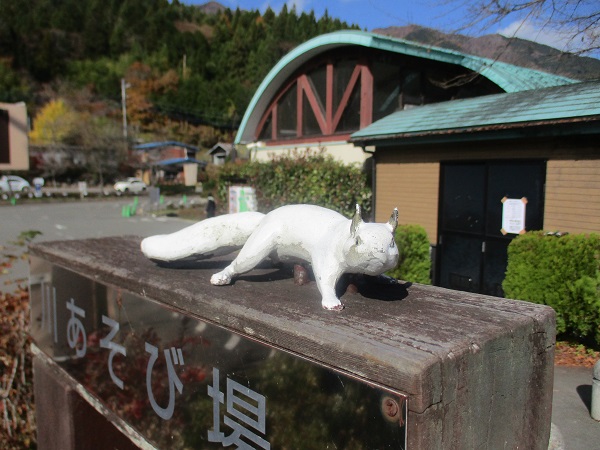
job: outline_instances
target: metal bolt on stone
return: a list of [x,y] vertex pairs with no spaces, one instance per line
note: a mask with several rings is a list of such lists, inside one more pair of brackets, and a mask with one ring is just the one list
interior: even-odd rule
[[389,397],[384,397],[381,404],[383,413],[387,420],[395,420],[400,412],[400,408],[397,402],[393,399]]

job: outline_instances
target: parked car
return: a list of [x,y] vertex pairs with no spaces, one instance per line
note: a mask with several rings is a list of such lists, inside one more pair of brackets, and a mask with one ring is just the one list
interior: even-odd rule
[[119,193],[138,193],[143,192],[147,189],[147,185],[143,181],[138,178],[130,177],[125,180],[116,182],[113,188]]
[[5,175],[0,177],[0,192],[8,193],[9,192],[20,192],[25,193],[29,192],[31,188],[30,183],[26,180],[18,176],[10,175]]

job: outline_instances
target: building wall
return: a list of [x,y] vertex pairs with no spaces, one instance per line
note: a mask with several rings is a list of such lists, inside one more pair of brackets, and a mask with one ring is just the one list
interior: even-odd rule
[[28,124],[26,107],[25,103],[20,103],[12,104],[0,103],[0,109],[7,111],[9,116],[8,133],[8,161],[4,160],[0,160],[0,171],[5,170],[29,170],[28,131]]
[[547,166],[547,175],[544,224],[546,230],[556,230],[580,233],[600,232],[600,159],[588,160],[549,160]]
[[544,229],[566,231],[573,233],[600,232],[600,145],[589,142],[600,142],[598,138],[572,138],[567,139],[503,141],[405,147],[382,147],[376,149],[376,221],[387,221],[391,208],[399,208],[399,222],[403,224],[419,224],[425,227],[431,243],[435,245],[437,239],[440,163],[447,161],[464,161],[518,159],[542,159],[547,161],[546,187],[544,217]]
[[362,151],[362,149],[344,141],[345,142],[334,142],[307,144],[298,144],[286,146],[257,146],[252,148],[251,159],[257,161],[267,161],[271,160],[273,156],[282,156],[299,152],[303,152],[308,149],[313,152],[318,152],[323,150],[328,154],[332,155],[334,159],[346,164],[362,164],[370,155]]
[[397,207],[399,212],[399,224],[419,224],[424,226],[431,241],[435,243],[437,232],[438,208],[439,176],[440,168],[439,162],[433,161],[428,162],[411,160],[410,155],[394,155],[388,152],[385,157],[380,158],[378,152],[376,158],[377,163],[376,200],[376,221],[381,222],[387,221],[393,208]]

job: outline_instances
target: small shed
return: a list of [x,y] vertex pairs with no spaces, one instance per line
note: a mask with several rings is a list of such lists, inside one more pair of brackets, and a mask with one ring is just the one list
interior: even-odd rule
[[215,145],[209,150],[208,154],[211,156],[213,164],[218,165],[223,165],[228,158],[235,159],[236,153],[233,144],[229,143],[222,143],[220,142]]

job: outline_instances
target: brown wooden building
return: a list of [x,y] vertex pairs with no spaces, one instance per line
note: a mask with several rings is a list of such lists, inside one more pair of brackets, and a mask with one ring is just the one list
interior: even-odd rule
[[[506,249],[511,239],[521,232],[532,230],[545,230],[578,233],[600,232],[600,82],[587,82],[536,90],[493,95],[426,106],[393,114],[354,134],[351,139],[357,146],[375,146],[376,172],[375,199],[377,220],[383,220],[383,212],[394,206],[399,206],[401,222],[422,224],[426,229],[436,255],[435,283],[442,286],[502,296],[501,284],[506,266]],[[508,233],[503,225],[509,213],[503,199],[525,199],[524,215],[517,219],[522,226]]]

